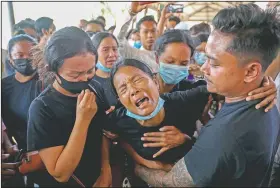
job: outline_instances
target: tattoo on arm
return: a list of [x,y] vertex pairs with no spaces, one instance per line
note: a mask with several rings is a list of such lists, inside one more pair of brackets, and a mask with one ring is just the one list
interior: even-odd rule
[[195,186],[193,182],[193,180],[186,167],[185,161],[183,157],[182,159],[177,162],[174,166],[171,171],[168,172],[168,173],[162,170],[151,169],[143,166],[137,165],[135,169],[136,174],[147,183],[152,186],[155,187],[193,187]]
[[155,187],[163,187],[163,181],[162,183],[163,177],[166,173],[166,172],[162,170],[152,169],[146,167],[141,165],[136,164],[135,171],[136,175],[137,175],[144,181],[150,185],[154,186]]
[[182,158],[175,164],[171,171],[166,174],[163,179],[163,183],[165,187],[193,187],[195,186],[193,182],[193,180],[187,169],[184,158]]

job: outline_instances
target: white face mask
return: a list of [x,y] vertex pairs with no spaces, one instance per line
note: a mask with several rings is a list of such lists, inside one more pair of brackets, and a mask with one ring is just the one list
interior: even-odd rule
[[130,45],[131,46],[132,46],[133,48],[134,44],[135,41],[131,39],[129,39],[128,42]]

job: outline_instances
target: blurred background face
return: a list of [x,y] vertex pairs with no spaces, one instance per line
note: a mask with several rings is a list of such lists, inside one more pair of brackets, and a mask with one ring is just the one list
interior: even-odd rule
[[189,46],[184,43],[171,43],[166,46],[164,51],[159,57],[160,62],[168,64],[172,64],[180,66],[187,66],[190,61],[191,55],[191,50]]
[[114,77],[114,87],[115,87],[121,103],[130,111],[135,114],[139,115],[144,116],[150,115],[155,109],[157,105],[158,101],[159,95],[158,87],[154,80],[145,73],[139,69],[131,66],[120,67]]
[[134,41],[140,41],[140,33],[138,32],[131,34],[130,39]]
[[79,27],[81,29],[85,30],[87,25],[87,21],[85,20],[80,20]]
[[20,41],[16,43],[13,47],[11,51],[11,61],[13,65],[14,65],[14,64],[13,60],[18,59],[27,59],[31,58],[31,54],[30,51],[33,46],[29,41]]
[[151,50],[156,38],[156,24],[152,21],[144,21],[140,26],[140,36],[141,42],[145,49],[150,50]]
[[86,28],[86,32],[102,32],[103,31],[103,27],[101,25],[93,23],[89,23],[91,24],[87,24]]
[[206,54],[208,58],[205,64],[201,68],[204,74],[205,79],[207,82],[207,88],[209,92],[217,93],[223,95],[227,97],[234,96],[238,96],[240,93],[240,89],[244,87],[245,70],[242,66],[238,64],[238,60],[235,56],[228,52],[226,50],[232,39],[232,36],[226,36],[220,32],[214,31],[210,36],[207,43],[206,48]]
[[167,21],[166,26],[167,29],[174,29],[177,24],[175,21]]
[[[84,53],[86,54],[79,55],[69,58],[65,59],[63,65],[59,68],[58,73],[61,76],[66,80],[72,82],[78,82],[87,81],[91,79],[95,74],[95,66],[96,58],[93,54],[89,53]],[[57,80],[60,80],[58,76],[56,76]]]
[[98,48],[98,59],[102,64],[104,66],[108,68],[112,68],[115,63],[117,60],[119,55],[118,53],[118,49],[117,42],[111,37],[107,37],[103,39]]

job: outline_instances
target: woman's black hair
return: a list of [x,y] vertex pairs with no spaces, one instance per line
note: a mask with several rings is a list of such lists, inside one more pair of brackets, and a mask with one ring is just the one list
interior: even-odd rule
[[103,40],[104,39],[108,37],[109,37],[113,38],[116,42],[118,46],[118,42],[115,36],[112,34],[108,32],[98,32],[97,35],[96,33],[92,39],[92,42],[95,48],[98,49],[100,44]]
[[33,38],[30,36],[26,34],[21,34],[17,35],[11,38],[8,43],[8,57],[12,56],[11,55],[11,53],[12,49],[17,42],[23,41],[27,41],[33,44],[34,45],[38,44],[37,43],[37,41]]
[[45,48],[44,51],[44,57],[49,66],[49,70],[55,72],[63,65],[65,59],[73,57],[80,54],[89,52],[96,56],[96,63],[98,59],[98,56],[96,48],[94,47],[90,38],[87,34],[87,33],[77,27],[72,26],[70,27],[66,27],[59,30],[55,32],[47,43]]
[[117,92],[113,82],[114,77],[116,73],[121,67],[130,66],[134,67],[139,69],[148,75],[149,77],[154,78],[154,75],[149,67],[144,63],[138,60],[134,59],[121,59],[116,63],[115,63],[111,70],[110,74],[110,78],[112,86],[113,89],[117,97]]
[[156,51],[157,55],[159,56],[164,52],[167,45],[171,43],[184,43],[190,47],[191,51],[191,57],[193,54],[194,50],[194,46],[192,38],[189,33],[190,32],[185,32],[181,30],[174,29],[166,32],[157,39],[153,47],[153,50]]

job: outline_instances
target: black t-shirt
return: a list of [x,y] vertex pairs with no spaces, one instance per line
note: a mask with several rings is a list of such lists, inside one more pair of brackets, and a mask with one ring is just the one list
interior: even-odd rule
[[200,134],[195,144],[185,157],[186,166],[196,186],[235,186],[250,187],[263,186],[267,186],[275,153],[279,142],[278,139],[280,121],[278,112],[275,106],[270,112],[265,113],[263,109],[256,110],[255,106],[259,101],[241,101],[233,103],[225,103],[222,108],[217,114],[214,119],[210,120],[202,129]]
[[185,142],[187,143],[175,148],[171,149],[155,159],[152,156],[161,148],[144,148],[141,139],[144,133],[149,132],[158,132],[161,127],[166,126],[175,126],[184,133],[188,134],[191,137],[196,129],[196,122],[201,116],[204,108],[208,100],[208,93],[205,86],[201,86],[197,88],[187,91],[176,92],[165,94],[161,96],[165,101],[164,105],[165,113],[165,117],[163,121],[160,125],[152,127],[144,127],[139,124],[136,120],[126,115],[126,109],[123,107],[116,110],[109,116],[111,120],[117,124],[111,128],[111,131],[118,133],[122,139],[123,139],[132,146],[139,155],[147,159],[152,160],[157,160],[170,163],[174,162],[182,157],[186,154],[190,148],[190,142]]
[[[72,97],[66,96],[56,91],[52,86],[48,86],[32,103],[29,110],[28,133],[28,151],[40,150],[40,149],[64,145],[65,146],[68,141],[75,123],[76,115],[76,109],[77,97]],[[102,128],[108,123],[104,110],[98,105],[98,111],[92,120],[88,130],[87,138],[81,160],[74,173],[86,186],[92,186],[100,174],[101,158]],[[97,97],[97,104],[100,104],[99,100]]]
[[30,81],[23,83],[21,83],[15,79],[15,74],[2,79],[2,115],[3,121],[7,128],[10,136],[14,136],[18,144],[18,147],[22,149],[26,149],[27,145],[26,146],[27,128],[27,120],[28,112],[31,102],[38,96],[41,91],[40,85],[38,80],[38,76],[36,74]]
[[94,80],[100,83],[104,91],[105,96],[110,106],[116,106],[118,99],[117,101],[117,96],[115,94],[113,90],[112,85],[110,81],[110,78],[103,78],[96,75],[95,75],[93,79]]
[[171,92],[180,91],[184,91],[195,88],[199,86],[205,85],[207,84],[206,81],[202,80],[200,80],[196,81],[196,82],[185,79],[179,82],[179,83],[175,85]]

